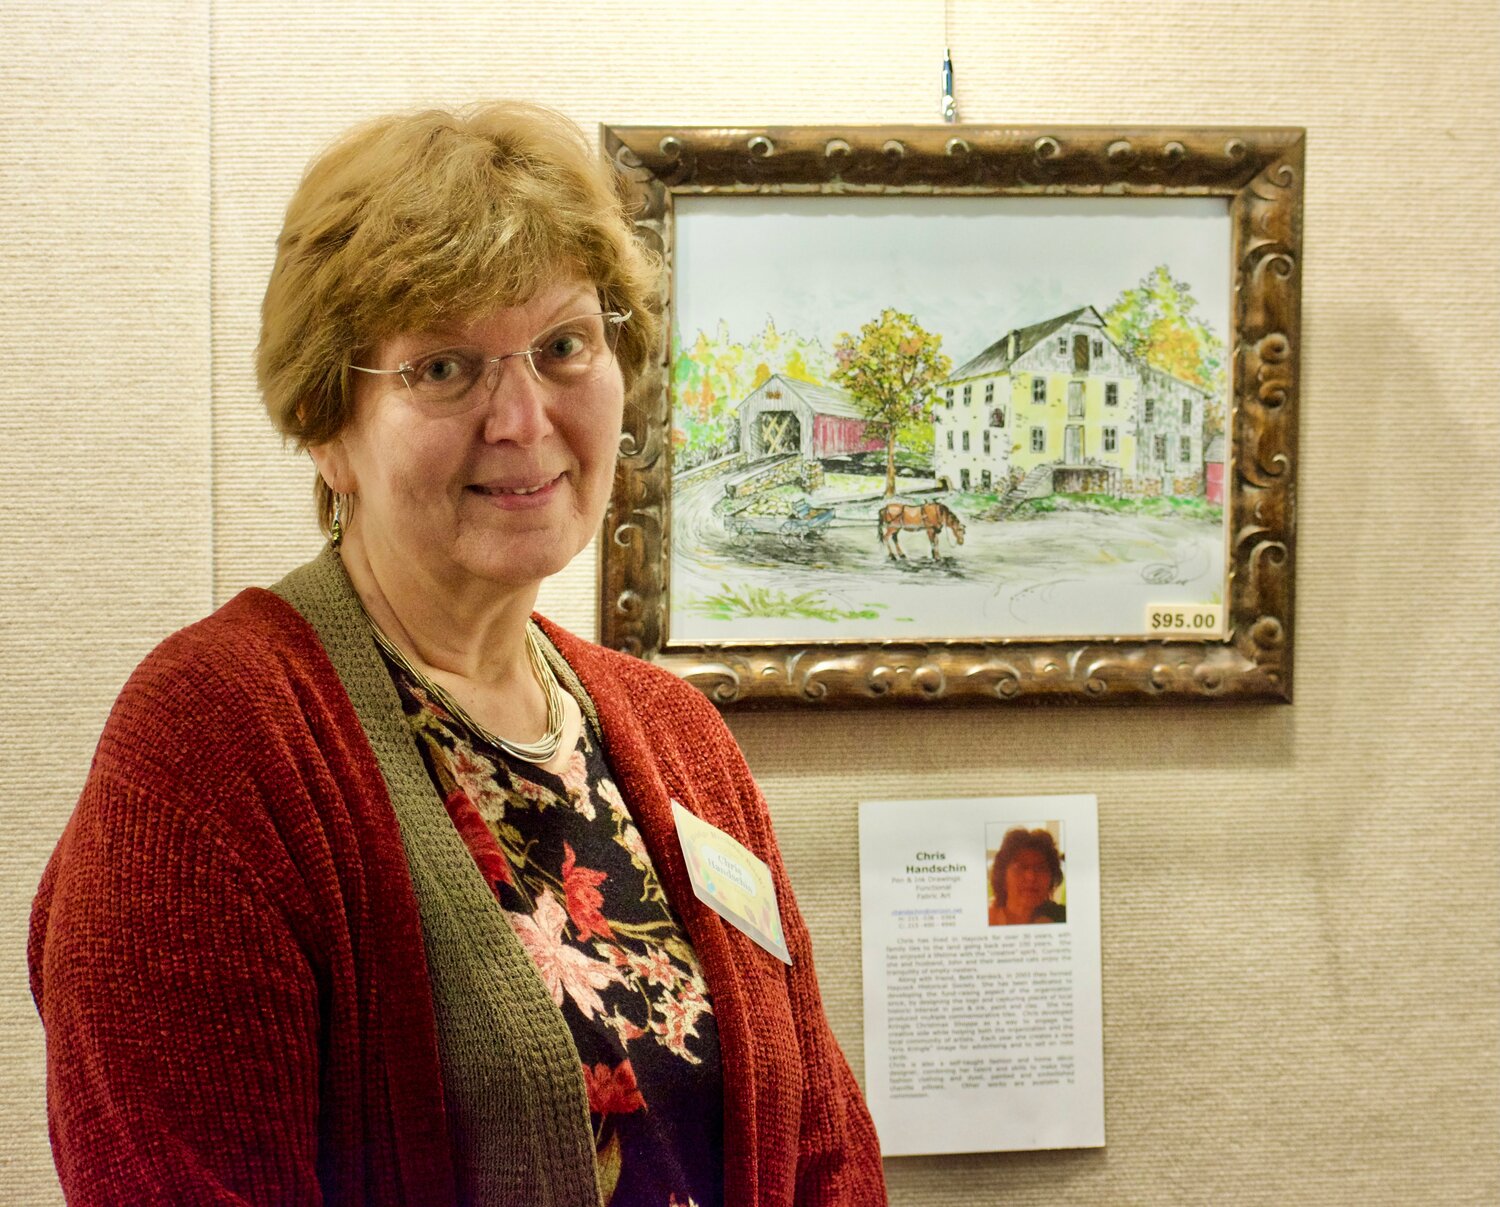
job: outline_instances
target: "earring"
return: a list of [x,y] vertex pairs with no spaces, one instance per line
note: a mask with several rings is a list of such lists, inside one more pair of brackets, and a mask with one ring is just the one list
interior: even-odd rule
[[344,500],[344,495],[340,493],[333,493],[333,514],[330,529],[331,544],[336,550],[340,546],[343,538]]

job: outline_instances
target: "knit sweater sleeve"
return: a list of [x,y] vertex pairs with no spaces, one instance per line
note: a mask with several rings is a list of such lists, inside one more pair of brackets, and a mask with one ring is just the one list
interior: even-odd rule
[[46,1030],[50,1135],[64,1191],[70,1204],[201,1203],[305,1204],[322,1201],[317,1172],[319,992],[300,944],[255,869],[179,802],[165,803],[135,785],[113,782],[95,769],[41,885],[31,928],[32,985]]

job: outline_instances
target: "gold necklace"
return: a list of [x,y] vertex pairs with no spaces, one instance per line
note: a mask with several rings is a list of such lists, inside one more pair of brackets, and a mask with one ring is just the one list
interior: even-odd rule
[[491,732],[479,724],[447,690],[418,669],[386,635],[366,610],[365,615],[377,644],[393,660],[452,716],[475,736],[526,762],[541,765],[550,762],[560,748],[565,721],[562,693],[555,674],[547,662],[536,626],[529,620],[525,629],[528,660],[538,684],[542,687],[547,703],[547,729],[537,741],[530,743],[513,742]]

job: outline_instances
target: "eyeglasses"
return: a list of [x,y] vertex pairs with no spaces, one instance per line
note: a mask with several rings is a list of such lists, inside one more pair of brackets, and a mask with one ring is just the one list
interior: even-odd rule
[[594,381],[612,363],[620,329],[634,312],[597,312],[566,319],[547,328],[524,349],[497,356],[486,356],[482,349],[471,346],[448,347],[431,352],[387,370],[349,364],[350,369],[371,375],[399,375],[416,405],[435,414],[456,414],[475,406],[487,395],[474,388],[485,378],[487,392],[493,390],[501,362],[522,356],[539,382],[561,387],[577,387]]

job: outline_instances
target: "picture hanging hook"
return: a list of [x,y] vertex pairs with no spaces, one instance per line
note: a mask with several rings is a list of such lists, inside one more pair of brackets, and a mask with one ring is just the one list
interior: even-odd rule
[[941,110],[943,122],[954,123],[957,119],[957,108],[954,93],[954,84],[951,51],[946,47],[942,64],[942,87]]

